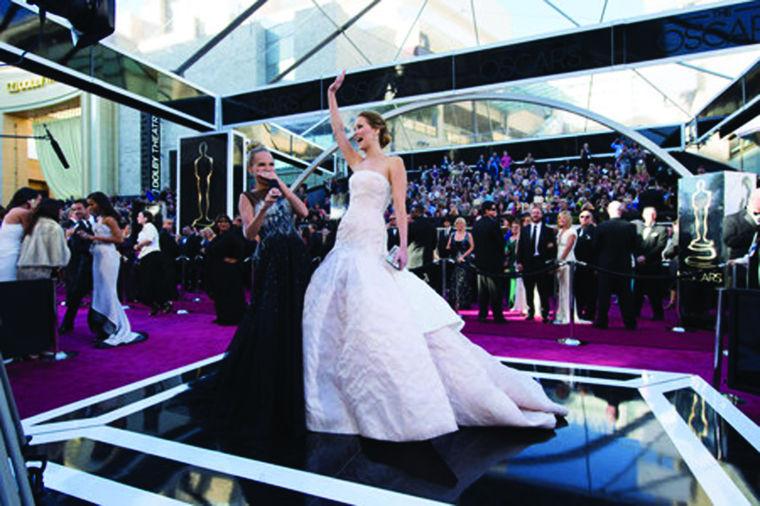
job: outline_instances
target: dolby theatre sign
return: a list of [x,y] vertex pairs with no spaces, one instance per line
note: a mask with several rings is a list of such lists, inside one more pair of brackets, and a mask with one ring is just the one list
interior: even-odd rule
[[37,77],[28,79],[10,81],[6,83],[6,89],[9,93],[14,94],[26,91],[38,89],[50,84],[54,84],[55,81],[46,77]]

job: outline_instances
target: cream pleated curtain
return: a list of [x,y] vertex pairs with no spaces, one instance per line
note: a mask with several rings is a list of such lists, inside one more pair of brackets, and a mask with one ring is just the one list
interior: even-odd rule
[[[45,121],[50,131],[59,144],[70,166],[70,169],[64,169],[54,151],[49,141],[40,139],[35,140],[38,158],[47,184],[51,192],[51,197],[62,199],[67,199],[71,197],[80,198],[84,196],[84,186],[82,160],[82,149],[81,118],[78,116],[70,118],[50,121]],[[33,131],[35,136],[45,136],[46,134],[41,121],[33,121]]]

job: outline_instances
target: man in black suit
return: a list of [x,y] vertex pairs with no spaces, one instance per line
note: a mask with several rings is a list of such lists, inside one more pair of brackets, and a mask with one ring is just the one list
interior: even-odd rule
[[62,322],[59,328],[59,334],[64,334],[69,332],[73,329],[74,321],[83,298],[92,288],[92,256],[90,252],[91,241],[83,238],[79,232],[89,235],[93,234],[86,200],[80,198],[72,204],[71,209],[74,219],[71,227],[67,230],[68,244],[71,254],[70,260],[65,271],[66,297],[66,311]]
[[636,261],[636,274],[644,276],[635,280],[634,301],[634,313],[639,316],[642,308],[644,296],[648,298],[652,308],[653,319],[657,321],[664,320],[664,312],[662,304],[664,289],[664,280],[660,279],[646,278],[654,276],[663,276],[665,272],[662,266],[663,252],[668,242],[667,231],[656,224],[657,212],[654,207],[645,207],[642,212],[643,223],[637,223],[638,246]]
[[178,298],[177,285],[179,278],[176,267],[176,262],[179,255],[179,247],[174,232],[174,221],[171,219],[164,219],[162,225],[162,227],[159,233],[159,244],[164,274],[165,274],[166,292],[170,299],[175,300]]
[[411,222],[408,227],[409,257],[409,270],[416,275],[427,282],[431,287],[440,292],[440,277],[438,268],[433,264],[435,251],[437,244],[437,237],[436,228],[432,220],[425,216],[422,206],[416,205],[411,208]]
[[[447,215],[443,218],[442,229],[437,231],[437,246],[436,248],[438,257],[443,262],[452,256],[452,252],[447,248],[450,237],[454,230],[452,226],[452,217]],[[446,286],[451,286],[454,270],[451,266],[447,265],[445,267],[437,266],[436,269],[438,273],[439,283],[437,288],[441,294],[445,296],[442,276],[445,271],[446,277]]]
[[505,261],[505,247],[504,238],[497,219],[497,212],[495,203],[491,201],[485,201],[481,207],[482,217],[474,224],[472,232],[474,243],[474,263],[480,272],[477,276],[479,314],[477,318],[481,321],[486,321],[489,305],[495,322],[504,322],[502,303],[504,292],[504,278],[500,276],[503,274]]
[[759,254],[760,228],[760,189],[755,188],[752,192],[747,207],[739,212],[726,216],[723,222],[723,242],[728,248],[729,260],[736,260],[746,256],[748,261],[746,266],[742,265],[737,269],[737,287],[747,287],[745,280],[749,280],[748,288],[758,288],[760,284],[758,277]]
[[451,252],[447,250],[448,243],[450,236],[453,231],[452,224],[452,218],[448,216],[443,217],[442,229],[437,231],[437,253],[439,258],[443,259],[451,257]]
[[[538,289],[541,306],[542,320],[546,323],[550,323],[549,314],[549,298],[553,291],[553,284],[554,278],[552,273],[545,270],[551,262],[555,261],[557,257],[556,238],[556,232],[543,223],[543,213],[540,205],[533,205],[530,212],[531,223],[522,228],[518,245],[518,270],[525,274],[523,279],[529,310],[526,319],[531,321],[535,316],[534,297],[534,289]],[[531,274],[541,270],[545,271],[538,274]]]
[[[597,227],[594,248],[597,254],[597,260],[598,266],[606,271],[611,271],[616,273],[631,274],[633,257],[637,247],[637,235],[635,226],[621,218],[623,213],[623,204],[618,201],[613,201],[608,205],[607,210],[610,219]],[[600,271],[597,275],[598,283],[598,313],[593,325],[598,328],[608,328],[608,315],[612,293],[617,293],[625,327],[631,330],[636,329],[636,323],[632,301],[632,296],[629,277]]]
[[[574,288],[579,316],[582,320],[594,320],[596,312],[596,287],[597,283],[595,271],[589,267],[579,265],[576,269],[574,283]],[[594,240],[596,231],[592,211],[584,208],[579,215],[580,225],[574,252],[577,261],[591,264],[595,264]]]
[[398,246],[400,243],[400,239],[397,226],[395,215],[391,215],[388,222],[387,227],[387,247],[389,251],[394,246]]

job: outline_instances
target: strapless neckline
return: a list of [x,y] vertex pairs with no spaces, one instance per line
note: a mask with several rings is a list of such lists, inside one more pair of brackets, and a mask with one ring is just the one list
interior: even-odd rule
[[375,175],[383,180],[388,186],[392,186],[391,185],[387,178],[378,172],[368,169],[364,169],[366,170],[354,171],[354,175],[360,174],[363,173],[370,173]]

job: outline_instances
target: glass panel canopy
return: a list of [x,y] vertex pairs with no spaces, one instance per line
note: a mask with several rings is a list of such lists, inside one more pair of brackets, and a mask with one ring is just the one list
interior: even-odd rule
[[[496,0],[268,0],[225,38],[216,48],[206,53],[185,73],[189,79],[217,93],[224,94],[264,85],[275,79],[288,81],[309,79],[334,72],[341,67],[354,68],[393,63],[433,53],[449,52],[560,32],[578,27],[592,27],[601,23],[720,3],[708,0],[528,0],[521,2]],[[251,0],[120,0],[117,4],[116,33],[107,39],[107,43],[170,70],[177,68],[255,2]],[[239,71],[223,77],[213,72],[220,67],[220,58],[233,62]]]
[[[760,57],[760,49],[691,60],[687,64],[669,63],[622,70],[613,70],[563,78],[542,80],[520,85],[506,85],[488,94],[506,93],[542,97],[568,103],[594,112],[630,127],[646,127],[684,123],[692,118],[713,98]],[[467,102],[433,107],[407,114],[393,121],[394,139],[393,150],[403,151],[481,143],[494,143],[534,137],[588,133],[603,131],[604,127],[582,117],[548,108],[528,105],[516,102],[486,102]],[[280,126],[323,148],[331,145],[333,141],[326,111],[296,118],[275,121]],[[361,108],[342,108],[344,123],[351,126]],[[374,108],[382,112],[405,104],[400,102]]]

